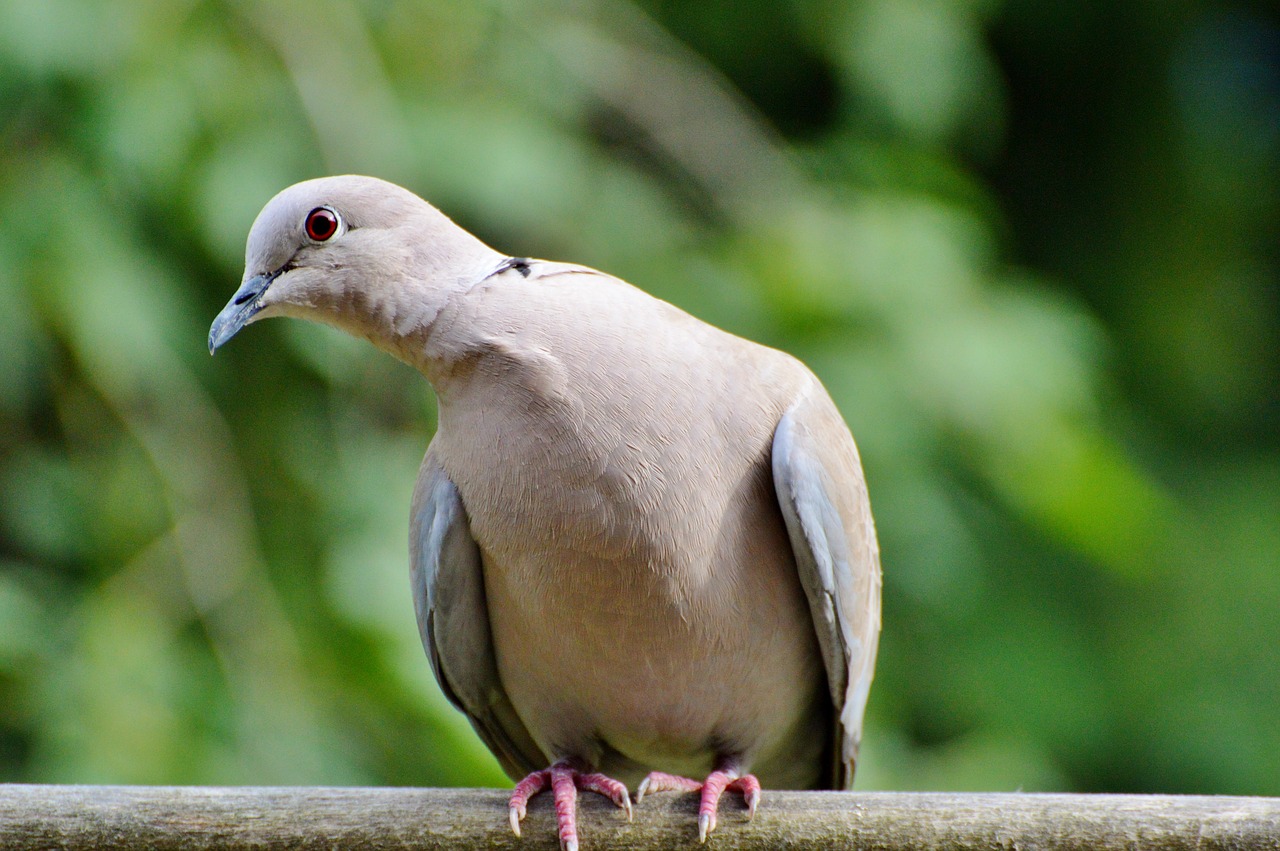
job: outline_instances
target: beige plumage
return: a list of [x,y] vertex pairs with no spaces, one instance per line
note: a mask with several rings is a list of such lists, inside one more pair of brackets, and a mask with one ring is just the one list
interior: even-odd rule
[[[249,233],[244,284],[210,329],[211,352],[251,320],[284,314],[329,323],[370,341],[420,370],[438,392],[440,426],[423,463],[411,513],[412,576],[422,637],[440,684],[515,780],[560,762],[562,775],[624,803],[616,781],[631,785],[653,772],[714,777],[705,790],[699,832],[714,828],[717,785],[740,789],[756,805],[749,771],[767,788],[848,788],[852,779],[879,628],[880,573],[874,532],[859,459],[850,433],[818,380],[794,358],[718,330],[619,280],[580,266],[509,258],[484,245],[405,189],[371,178],[346,176],[302,182],[274,197]],[[537,773],[517,787],[511,809],[516,830],[526,799],[554,777]],[[559,821],[562,845],[577,847],[571,808]],[[682,788],[658,774],[643,789]]]

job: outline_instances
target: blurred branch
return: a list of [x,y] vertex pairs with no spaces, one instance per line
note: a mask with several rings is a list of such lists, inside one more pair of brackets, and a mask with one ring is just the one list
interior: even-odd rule
[[328,173],[354,172],[395,175],[409,158],[408,137],[401,109],[373,41],[366,18],[350,0],[289,0],[269,3],[247,0],[239,5],[268,43],[277,51],[313,127]]
[[[556,840],[549,796],[536,797],[524,825],[524,839],[515,838],[507,824],[506,792],[500,790],[368,788],[143,787],[0,785],[0,846],[15,851],[42,849],[145,848],[149,849],[470,848],[552,849]],[[726,801],[713,842],[718,851],[777,848],[974,849],[1040,848],[1269,849],[1280,847],[1280,798],[1126,795],[767,792],[758,815],[748,824],[734,802]],[[584,795],[579,803],[580,833],[588,847],[621,849],[695,846],[696,796],[660,795],[644,800],[632,824],[600,796]]]
[[[796,169],[781,140],[763,117],[709,62],[680,43],[631,3],[603,1],[576,9],[577,14],[546,18],[543,40],[552,47],[555,57],[600,99],[622,113],[648,136],[651,142],[707,191],[723,212],[735,217],[742,223],[761,216],[768,221],[782,199],[802,193],[806,187],[802,173]],[[584,14],[582,10],[595,7],[595,14]]]

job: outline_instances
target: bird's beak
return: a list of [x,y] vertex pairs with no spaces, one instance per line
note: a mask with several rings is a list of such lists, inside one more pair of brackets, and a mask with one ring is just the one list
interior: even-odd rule
[[209,336],[209,349],[211,355],[244,327],[262,308],[261,297],[283,270],[279,270],[268,274],[258,274],[246,280],[212,323]]

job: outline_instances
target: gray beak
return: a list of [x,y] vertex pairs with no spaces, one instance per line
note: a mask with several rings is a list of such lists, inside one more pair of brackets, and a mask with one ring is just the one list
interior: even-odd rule
[[262,308],[260,299],[262,295],[283,270],[278,270],[272,273],[256,275],[246,280],[212,323],[209,336],[209,349],[211,355],[244,327]]

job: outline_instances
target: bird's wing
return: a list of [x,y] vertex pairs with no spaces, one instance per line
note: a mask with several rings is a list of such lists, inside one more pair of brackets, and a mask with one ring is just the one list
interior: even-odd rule
[[850,788],[853,780],[865,706],[873,674],[880,624],[881,577],[878,548],[863,474],[854,441],[830,398],[815,380],[778,422],[772,445],[773,478],[801,581],[808,599],[828,677],[837,720],[831,779],[835,788]]
[[549,764],[515,710],[500,680],[493,649],[480,550],[471,534],[465,508],[457,489],[428,449],[418,478],[411,510],[411,579],[420,634],[436,678],[448,699],[468,717],[475,730],[505,770],[514,780]]

